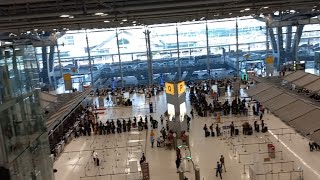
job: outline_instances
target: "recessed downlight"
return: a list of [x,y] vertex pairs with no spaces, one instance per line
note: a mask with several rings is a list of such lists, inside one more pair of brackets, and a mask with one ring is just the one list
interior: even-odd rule
[[105,14],[101,12],[100,12],[98,12],[93,15],[100,16]]
[[66,18],[70,17],[70,15],[65,15],[67,14],[63,15],[59,15],[61,16],[59,17]]

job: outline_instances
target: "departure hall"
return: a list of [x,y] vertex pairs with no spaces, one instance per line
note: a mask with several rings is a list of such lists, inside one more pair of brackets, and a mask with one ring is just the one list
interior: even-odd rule
[[130,0],[0,0],[0,180],[219,180],[320,180],[320,79],[320,1],[312,0]]

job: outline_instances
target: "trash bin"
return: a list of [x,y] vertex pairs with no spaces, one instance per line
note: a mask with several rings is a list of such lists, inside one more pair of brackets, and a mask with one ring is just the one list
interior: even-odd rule
[[153,113],[153,103],[151,102],[150,101],[149,106],[150,113]]
[[268,149],[268,152],[269,158],[275,158],[275,146],[273,144],[269,144],[267,145]]

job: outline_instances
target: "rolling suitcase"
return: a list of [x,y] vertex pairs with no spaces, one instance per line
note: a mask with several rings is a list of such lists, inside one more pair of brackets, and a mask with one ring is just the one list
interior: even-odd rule
[[99,163],[99,158],[97,158],[96,161],[96,165],[99,166],[100,162]]
[[239,135],[239,129],[235,129],[235,135]]
[[205,136],[206,137],[210,136],[210,132],[206,131]]
[[215,132],[211,132],[211,136],[214,137],[215,136]]

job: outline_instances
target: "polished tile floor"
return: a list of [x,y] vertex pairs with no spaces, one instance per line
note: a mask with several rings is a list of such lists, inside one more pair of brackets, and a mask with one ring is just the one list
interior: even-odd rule
[[[203,126],[205,124],[209,125],[216,122],[213,117],[200,117],[196,116],[191,122],[190,135],[190,146],[193,163],[200,168],[200,172],[201,180],[207,180],[220,179],[215,176],[215,166],[221,155],[224,155],[227,172],[222,174],[223,179],[238,180],[245,179],[249,179],[249,166],[260,175],[255,178],[259,180],[298,180],[300,175],[298,172],[290,173],[290,171],[302,169],[305,180],[313,180],[320,179],[320,163],[319,159],[320,152],[310,152],[308,148],[308,140],[296,133],[276,117],[269,113],[265,113],[264,117],[266,125],[270,128],[268,133],[255,133],[251,136],[241,135],[232,139],[226,130],[223,136],[218,137],[204,137]],[[139,179],[140,175],[140,171],[139,162],[142,152],[146,152],[146,157],[150,167],[151,180],[174,180],[179,178],[175,166],[175,151],[162,148],[151,148],[151,144],[148,137],[148,132],[134,129],[130,132],[112,135],[106,135],[86,136],[75,139],[67,145],[63,153],[57,160],[53,166],[59,171],[55,174],[55,180],[128,180]],[[166,111],[166,98],[164,94],[147,99],[142,95],[134,94],[131,98],[133,102],[133,107],[107,107],[104,114],[99,115],[99,120],[104,122],[108,119],[127,118],[135,116],[142,116],[149,115],[148,104],[153,101],[156,112],[151,115],[156,119],[159,120],[160,115]],[[246,121],[252,123],[259,118],[252,116],[240,117],[230,116],[222,117],[222,123],[228,125],[232,121],[239,126]],[[192,163],[185,160],[181,163],[186,175],[190,180],[194,180],[194,172]],[[263,162],[268,155],[267,148],[267,143],[274,143],[276,150],[276,157],[267,162]],[[99,167],[93,165],[92,150],[97,152],[101,162]],[[161,124],[156,132],[156,136],[160,135]],[[189,154],[189,151],[183,149],[181,154]],[[228,96],[221,98],[222,102],[226,98],[230,99]],[[190,110],[190,106],[187,102],[188,113]]]

